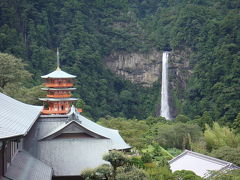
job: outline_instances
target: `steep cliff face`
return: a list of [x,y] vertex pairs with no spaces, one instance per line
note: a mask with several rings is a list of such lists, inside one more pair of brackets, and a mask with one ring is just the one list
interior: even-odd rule
[[[142,53],[131,53],[115,52],[105,59],[105,64],[111,71],[124,78],[131,81],[131,82],[140,84],[145,87],[152,87],[153,83],[162,78],[161,76],[162,66],[162,52],[154,50],[144,54]],[[189,61],[191,52],[188,48],[183,50],[179,50],[171,51],[169,55],[169,97],[170,111],[171,117],[175,117],[181,110],[181,104],[184,99],[184,95],[187,85],[187,81],[191,75],[191,70]],[[156,115],[158,116],[160,113],[160,105],[161,89],[159,89],[159,104],[156,104]]]
[[190,63],[190,58],[191,50],[189,49],[186,49],[182,50],[176,50],[171,52],[169,58],[169,94],[170,112],[173,118],[174,117],[181,111],[181,105],[184,100],[184,97],[187,86],[187,82],[190,77],[192,73]]
[[151,87],[154,82],[157,81],[160,75],[162,53],[155,50],[153,50],[147,53],[131,53],[115,52],[105,59],[105,63],[108,68],[115,73],[120,76],[126,79],[131,81],[131,82],[140,84],[145,87]]

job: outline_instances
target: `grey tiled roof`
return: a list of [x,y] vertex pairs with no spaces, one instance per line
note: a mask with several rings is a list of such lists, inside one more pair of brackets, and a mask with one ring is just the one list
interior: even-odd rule
[[70,74],[63,71],[59,69],[56,70],[46,75],[40,77],[45,78],[75,78],[76,76]]
[[11,179],[18,180],[51,180],[52,178],[52,168],[44,163],[31,156],[29,153],[22,151],[21,151],[17,153],[7,171],[6,176],[7,177]]
[[192,151],[186,150],[185,151],[176,157],[169,161],[170,167],[173,172],[179,170],[188,170],[192,171],[199,176],[204,177],[212,176],[211,175],[210,171],[219,171],[226,170],[239,169],[239,167],[229,162],[225,161],[215,158],[198,153]]
[[26,104],[16,100],[8,96],[1,93],[0,94],[0,139],[9,138],[9,137],[25,135],[29,130],[35,121],[38,117],[42,109],[42,106],[35,106]]
[[[74,176],[79,175],[84,169],[89,168],[94,168],[106,162],[102,160],[102,156],[110,150],[115,149],[127,149],[131,147],[127,144],[126,144],[119,134],[117,130],[115,130],[103,127],[91,121],[84,117],[79,114],[72,108],[69,116],[73,113],[73,109],[77,115],[77,119],[68,119],[67,115],[64,122],[62,117],[59,121],[59,117],[54,118],[54,116],[50,117],[40,117],[26,137],[25,139],[24,148],[34,156],[47,164],[53,168],[55,176]],[[82,137],[63,137],[60,135],[65,133],[70,133],[74,134],[83,133],[87,134],[90,136]]]

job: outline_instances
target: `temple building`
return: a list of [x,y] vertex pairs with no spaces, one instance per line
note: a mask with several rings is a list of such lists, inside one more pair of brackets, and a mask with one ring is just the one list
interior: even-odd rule
[[57,70],[49,74],[41,77],[45,80],[45,86],[44,90],[48,92],[46,98],[39,98],[44,102],[44,106],[36,106],[25,104],[0,93],[0,180],[7,180],[11,179],[18,180],[47,180],[54,179],[58,180],[63,179],[72,180],[77,179],[81,179],[80,173],[87,168],[94,168],[102,164],[107,162],[102,159],[103,155],[111,150],[126,150],[131,148],[122,138],[119,134],[118,130],[110,129],[99,125],[83,116],[72,104],[77,98],[71,97],[71,91],[74,90],[73,85],[73,80],[76,76],[68,74],[60,69],[58,64]]
[[170,168],[173,172],[183,170],[188,170],[193,172],[197,175],[203,178],[207,178],[213,175],[214,175],[213,171],[217,171],[222,173],[227,172],[233,170],[240,169],[240,167],[237,166],[230,162],[225,161],[215,158],[206,155],[191,151],[187,150],[185,150],[185,151],[176,157],[169,161]]

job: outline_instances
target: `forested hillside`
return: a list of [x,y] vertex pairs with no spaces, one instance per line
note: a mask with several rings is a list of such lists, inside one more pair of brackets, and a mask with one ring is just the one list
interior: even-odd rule
[[12,54],[22,59],[27,65],[27,70],[33,74],[32,80],[24,83],[27,88],[41,84],[40,76],[56,69],[56,48],[59,47],[62,69],[78,76],[76,84],[77,89],[75,96],[80,97],[83,101],[85,112],[95,119],[108,115],[116,117],[136,118],[143,119],[154,113],[159,93],[160,82],[156,82],[152,88],[144,88],[124,80],[111,73],[103,64],[103,58],[114,52],[146,52],[155,47],[158,51],[167,50],[179,50],[190,49],[190,63],[193,73],[188,82],[187,89],[184,95],[184,99],[178,107],[180,113],[188,116],[193,120],[198,121],[206,117],[224,123],[232,123],[240,109],[240,91],[239,87],[240,81],[240,17],[239,12],[240,4],[239,0],[135,0],[131,1],[125,0],[98,0],[94,1],[84,0],[53,0],[49,1],[41,0],[1,0],[0,5],[0,52]]
[[[134,12],[130,11],[130,7],[128,1],[81,1],[75,0],[67,1],[63,0],[45,1],[32,1],[2,0],[0,4],[1,9],[0,13],[0,36],[1,52],[9,53],[21,58],[29,65],[28,69],[33,75],[33,84],[37,85],[41,84],[40,75],[48,73],[52,71],[56,68],[56,48],[59,47],[60,53],[61,65],[62,69],[77,76],[77,80],[76,85],[77,89],[75,96],[80,97],[85,102],[84,110],[91,117],[95,119],[108,115],[114,116],[133,117],[141,118],[146,117],[154,111],[154,89],[149,89],[134,85],[117,77],[104,67],[101,59],[113,51],[136,51],[146,46],[142,29],[138,24],[138,20]],[[126,24],[127,28],[122,29],[117,28],[118,24]]]

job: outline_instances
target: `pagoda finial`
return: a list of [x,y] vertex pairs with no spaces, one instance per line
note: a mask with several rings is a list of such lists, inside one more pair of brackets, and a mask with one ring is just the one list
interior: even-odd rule
[[60,67],[59,54],[59,49],[57,47],[57,70],[61,70]]

